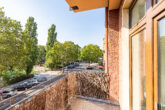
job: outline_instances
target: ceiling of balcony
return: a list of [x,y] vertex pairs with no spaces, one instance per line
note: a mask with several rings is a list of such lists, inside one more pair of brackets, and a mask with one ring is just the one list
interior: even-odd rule
[[74,12],[77,12],[89,10],[100,8],[103,8],[108,7],[109,4],[109,9],[111,10],[119,8],[120,2],[122,0],[66,0],[66,1],[69,5],[71,9],[73,9]]

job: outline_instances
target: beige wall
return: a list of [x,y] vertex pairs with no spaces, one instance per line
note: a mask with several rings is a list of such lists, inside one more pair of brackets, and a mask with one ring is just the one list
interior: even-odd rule
[[121,109],[122,110],[129,110],[129,16],[128,11],[129,13],[128,9],[123,9],[122,12],[122,17],[121,15],[122,19],[120,20],[122,20],[120,36],[120,40],[119,45],[120,45],[119,58],[119,101]]

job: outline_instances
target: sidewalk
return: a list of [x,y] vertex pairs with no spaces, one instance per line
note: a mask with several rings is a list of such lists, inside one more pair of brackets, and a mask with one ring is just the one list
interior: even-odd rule
[[73,102],[70,108],[68,109],[71,110],[120,110],[120,109],[119,105],[107,103],[101,102],[96,99],[95,101],[83,99],[81,98],[76,98]]

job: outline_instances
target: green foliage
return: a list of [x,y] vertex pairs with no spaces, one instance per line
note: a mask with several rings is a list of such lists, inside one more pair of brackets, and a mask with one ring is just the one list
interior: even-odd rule
[[72,62],[78,60],[78,56],[80,52],[80,49],[78,45],[76,45],[71,41],[66,41],[65,43],[64,41],[65,55],[66,55],[65,62],[67,63],[68,62]]
[[28,76],[27,76],[25,71],[7,71],[6,73],[2,75],[2,81],[4,86],[18,82],[24,80],[33,76],[36,72],[34,71]]
[[46,66],[52,69],[56,69],[60,67],[63,67],[66,63],[78,60],[78,55],[80,51],[80,50],[79,46],[74,44],[73,42],[69,41],[68,41],[64,43],[56,42],[55,42],[53,47],[49,50],[46,56]]
[[0,71],[1,73],[6,71],[11,70],[11,71],[15,69],[23,69],[24,67],[24,61],[25,57],[24,44],[23,40],[22,27],[20,23],[21,22],[15,21],[17,20],[12,20],[12,19],[5,16],[3,10],[2,12],[2,8],[0,8]]
[[52,24],[48,31],[48,37],[46,47],[46,49],[47,53],[52,46],[53,48],[54,42],[58,41],[56,40],[57,34],[57,32],[55,32],[56,28],[57,27],[53,24]]
[[100,50],[99,46],[91,44],[88,45],[83,48],[82,48],[81,52],[81,56],[80,56],[82,61],[94,62],[98,62],[99,58],[100,57],[101,57],[103,53],[101,49]]
[[38,52],[39,56],[38,54],[37,64],[41,64],[40,65],[45,63],[46,51],[45,46],[40,46],[42,45],[38,46]]
[[37,26],[36,22],[35,22],[33,17],[29,17],[25,26],[24,34],[24,38],[25,40],[24,39],[26,54],[26,62],[25,67],[26,67],[25,71],[26,69],[26,74],[29,75],[33,68],[33,67],[36,63],[38,56],[38,52],[37,41],[38,43],[37,38]]
[[55,42],[53,47],[49,50],[46,56],[46,60],[47,58],[45,65],[53,70],[54,69],[56,69],[62,66],[63,61],[64,63],[65,53],[63,44],[59,42]]

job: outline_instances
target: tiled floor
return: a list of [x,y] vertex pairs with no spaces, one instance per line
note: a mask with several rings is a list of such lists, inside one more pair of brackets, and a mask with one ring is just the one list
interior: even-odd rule
[[99,102],[91,101],[83,99],[78,98],[76,99],[75,100],[72,104],[70,108],[70,110],[120,110],[119,107],[119,106],[112,104],[101,103]]

